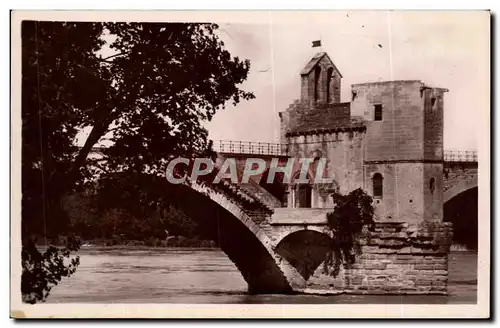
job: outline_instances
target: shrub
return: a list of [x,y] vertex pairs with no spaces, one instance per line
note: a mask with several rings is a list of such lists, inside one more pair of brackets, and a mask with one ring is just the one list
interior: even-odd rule
[[154,237],[151,237],[147,239],[146,238],[145,245],[151,247],[156,247],[160,245],[160,240],[158,238]]
[[[373,214],[372,197],[359,188],[346,195],[338,193],[333,194],[333,198],[335,206],[334,211],[327,214],[328,225],[331,230],[333,239],[332,247],[332,251],[327,254],[324,267],[324,272],[336,277],[340,270],[341,265],[348,266],[354,263],[356,255],[361,255],[361,248],[359,242],[359,236],[364,226],[373,226]],[[328,269],[333,265],[333,270]]]

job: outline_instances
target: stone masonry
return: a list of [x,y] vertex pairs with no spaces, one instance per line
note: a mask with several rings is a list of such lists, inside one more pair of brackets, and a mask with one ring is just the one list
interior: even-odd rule
[[[334,210],[331,195],[335,190],[345,194],[360,187],[374,197],[374,204],[376,225],[373,231],[366,230],[360,238],[362,253],[350,268],[344,268],[337,278],[324,273],[323,265],[319,265],[307,282],[307,288],[319,291],[362,293],[447,293],[447,256],[451,242],[452,231],[450,223],[443,222],[443,114],[445,89],[429,87],[420,81],[391,81],[355,84],[351,86],[351,102],[341,102],[339,97],[331,97],[332,89],[340,88],[342,75],[327,54],[319,53],[313,57],[301,73],[301,97],[280,114],[281,124],[281,144],[287,145],[287,155],[291,157],[327,158],[326,175],[335,181],[328,186],[311,184],[310,188],[292,183],[288,186],[288,207],[303,207],[322,208],[326,211],[314,217],[317,222],[323,216],[325,225],[327,209]],[[308,223],[310,213],[298,208],[292,217],[282,211],[275,212],[272,218],[277,235],[283,234],[285,221],[290,231],[291,220],[296,220],[297,225]],[[380,188],[375,188],[375,179],[380,179]],[[280,243],[286,242],[289,235],[281,239]]]
[[448,249],[451,242],[451,223],[444,222],[434,223],[425,223],[417,227],[411,227],[406,223],[377,223],[373,231],[366,230],[360,238],[361,245],[361,255],[357,257],[356,262],[342,271],[338,278],[324,273],[321,265],[307,282],[307,286],[310,291],[317,291],[334,293],[375,294],[447,294],[447,277]]
[[[216,164],[220,166],[228,158],[235,160],[238,179],[242,176],[248,158],[258,157],[266,163],[265,171],[250,178],[248,182],[235,184],[225,180],[222,185],[191,185],[192,193],[177,193],[177,198],[193,197],[193,206],[185,210],[196,220],[209,226],[221,247],[242,273],[252,293],[288,293],[292,292],[380,294],[447,294],[448,254],[452,237],[452,223],[443,222],[443,203],[458,193],[477,185],[477,165],[464,163],[443,165],[443,95],[446,89],[429,87],[420,81],[392,81],[356,84],[351,86],[352,94],[348,102],[341,102],[340,93],[342,75],[326,53],[316,54],[301,72],[300,81],[302,89],[299,98],[280,114],[280,154],[218,153]],[[353,264],[342,267],[336,276],[331,275],[333,267],[326,259],[331,252],[333,234],[327,226],[327,215],[334,210],[332,194],[337,191],[345,194],[360,187],[374,198],[374,227],[365,227],[358,239],[361,249]],[[278,187],[267,184],[265,178],[274,157],[278,157],[279,166],[286,165],[289,159],[313,158],[305,181],[297,181],[301,166],[293,167],[291,183],[278,182]],[[326,159],[323,176],[332,179],[327,183],[315,183],[318,159]]]

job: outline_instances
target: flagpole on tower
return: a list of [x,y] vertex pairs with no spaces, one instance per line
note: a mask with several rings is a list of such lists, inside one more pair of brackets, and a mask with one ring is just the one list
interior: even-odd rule
[[321,30],[319,27],[318,30],[319,28],[318,32],[319,36],[320,46],[319,48],[320,52],[323,52],[322,45],[322,41]]
[[319,47],[320,52],[322,52],[322,49],[321,40],[315,40],[313,41],[312,42],[312,47],[314,48]]

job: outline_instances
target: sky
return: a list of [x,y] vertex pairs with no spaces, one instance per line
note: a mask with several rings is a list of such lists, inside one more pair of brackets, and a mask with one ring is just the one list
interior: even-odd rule
[[[444,149],[477,150],[478,131],[485,121],[483,115],[489,115],[489,15],[485,12],[444,12],[330,11],[288,16],[277,13],[262,13],[268,18],[255,23],[219,22],[219,35],[232,55],[250,60],[251,66],[248,78],[240,87],[245,90],[254,92],[256,98],[239,104],[235,107],[228,103],[225,110],[217,113],[211,122],[205,124],[211,139],[271,142],[279,142],[279,121],[278,112],[286,110],[289,104],[300,96],[300,71],[317,51],[326,51],[343,76],[341,91],[341,101],[349,101],[351,84],[390,80],[421,80],[429,86],[446,88],[444,116]],[[321,40],[322,48],[312,48],[312,40]]]

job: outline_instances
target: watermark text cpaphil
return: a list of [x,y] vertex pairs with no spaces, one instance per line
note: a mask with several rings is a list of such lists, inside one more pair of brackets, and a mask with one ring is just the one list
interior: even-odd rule
[[166,173],[166,177],[170,184],[180,184],[185,183],[186,179],[195,181],[201,178],[205,179],[210,178],[212,183],[219,183],[223,180],[229,180],[235,184],[247,184],[252,176],[260,176],[265,177],[267,183],[272,183],[279,182],[287,184],[292,183],[312,183],[316,184],[331,183],[334,181],[334,177],[328,177],[326,173],[327,162],[326,158],[289,158],[285,161],[279,158],[272,158],[268,161],[261,158],[247,158],[244,160],[229,157],[221,161],[214,162],[211,158],[199,158],[191,159],[179,157],[170,161],[167,166]]

